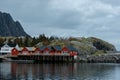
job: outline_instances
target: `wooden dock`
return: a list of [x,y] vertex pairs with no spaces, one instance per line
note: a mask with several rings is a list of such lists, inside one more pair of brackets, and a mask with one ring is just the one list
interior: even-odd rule
[[57,56],[44,55],[28,55],[30,56],[26,55],[20,55],[19,54],[18,59],[23,60],[33,60],[43,62],[69,62],[74,61],[74,57],[72,56],[61,56],[55,55]]
[[0,59],[4,60],[8,61],[6,60],[11,61],[30,61],[43,62],[74,62],[75,60],[74,56],[66,55],[19,55],[15,56],[9,55],[2,55],[1,57],[0,55]]

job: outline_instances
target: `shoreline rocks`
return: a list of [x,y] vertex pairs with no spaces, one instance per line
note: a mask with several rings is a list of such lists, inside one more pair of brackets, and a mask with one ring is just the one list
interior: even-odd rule
[[83,59],[79,59],[78,61],[80,62],[93,63],[120,63],[120,55],[113,55],[115,56],[111,55],[106,55],[108,56],[104,55],[97,56],[99,55],[95,56],[90,56]]

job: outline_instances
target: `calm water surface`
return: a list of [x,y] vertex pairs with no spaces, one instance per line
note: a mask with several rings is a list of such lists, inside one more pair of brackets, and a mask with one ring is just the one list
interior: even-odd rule
[[83,63],[85,64],[77,63],[53,63],[55,64],[49,63],[34,64],[24,63],[8,62],[3,62],[1,63],[0,64],[0,80],[120,80],[120,64],[113,64],[111,63],[107,64],[109,63],[104,64],[106,63],[97,64],[93,63],[95,64]]

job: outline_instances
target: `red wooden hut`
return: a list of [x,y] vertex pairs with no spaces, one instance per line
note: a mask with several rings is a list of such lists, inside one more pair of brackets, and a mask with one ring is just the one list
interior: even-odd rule
[[30,51],[25,47],[21,50],[21,54],[26,54],[24,55],[29,54],[30,54]]
[[68,46],[67,48],[69,49],[69,54],[72,56],[77,56],[78,52],[77,49],[72,46]]
[[11,52],[13,56],[17,56],[19,53],[19,51],[15,48],[14,47],[11,51]]
[[67,47],[63,47],[62,49],[62,53],[69,53],[69,49]]
[[63,47],[62,49],[62,53],[65,54],[72,56],[76,56],[78,54],[77,49],[71,46],[66,46],[68,47]]
[[55,53],[51,46],[42,46],[41,48],[40,46],[41,53],[45,54],[50,55]]
[[62,51],[61,46],[58,45],[53,47],[54,49],[55,54],[60,55],[61,53],[61,49]]
[[34,50],[34,54],[40,54],[41,51],[39,47],[38,49],[37,46]]
[[32,54],[34,51],[34,47],[24,47],[21,51],[22,54]]

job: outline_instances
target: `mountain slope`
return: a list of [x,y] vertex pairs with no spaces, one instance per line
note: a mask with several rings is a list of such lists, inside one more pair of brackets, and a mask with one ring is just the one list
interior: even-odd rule
[[14,21],[11,16],[10,14],[6,13],[4,13],[0,12],[0,36],[4,37],[13,36],[19,36],[17,37],[22,36],[28,36],[28,35],[24,30],[21,25],[18,21]]

